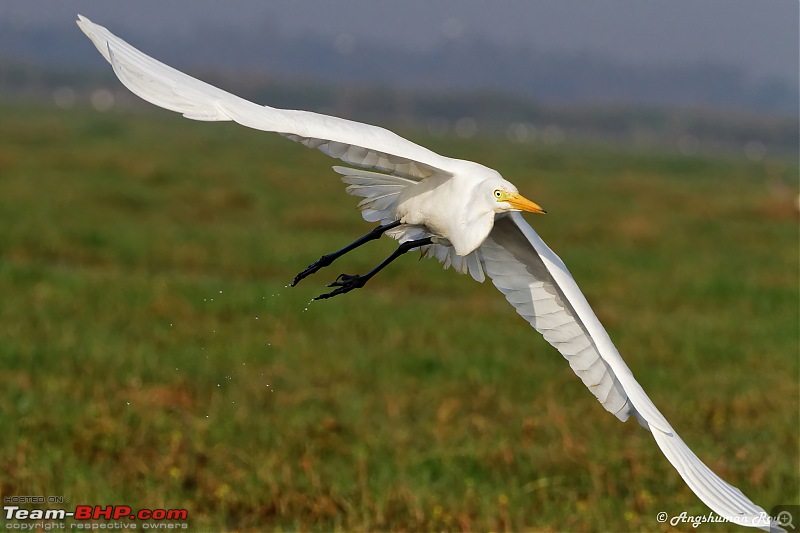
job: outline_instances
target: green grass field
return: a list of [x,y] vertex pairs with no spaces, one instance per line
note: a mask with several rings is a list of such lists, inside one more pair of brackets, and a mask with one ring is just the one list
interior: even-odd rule
[[[688,523],[674,528],[656,521],[657,512],[708,514],[644,430],[633,421],[623,424],[602,409],[558,353],[518,316],[489,282],[481,284],[411,255],[401,258],[360,292],[308,305],[340,272],[364,272],[395,248],[388,238],[370,244],[292,289],[284,287],[310,262],[368,231],[325,155],[281,138],[228,124],[191,122],[169,114],[71,112],[4,104],[0,124],[0,355],[3,389],[0,395],[0,495],[63,495],[75,504],[187,509],[193,530],[380,530],[695,531]],[[715,471],[765,508],[799,502],[798,426],[799,418],[797,165],[791,161],[693,157],[570,146],[510,145],[501,140],[448,141],[414,137],[442,154],[476,160],[497,169],[550,213],[527,218],[568,265],[640,383],[691,448]],[[699,531],[731,531],[732,524],[712,524]]]

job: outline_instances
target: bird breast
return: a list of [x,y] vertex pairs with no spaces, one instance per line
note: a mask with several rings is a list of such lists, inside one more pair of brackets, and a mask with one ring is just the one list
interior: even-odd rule
[[477,182],[471,180],[454,177],[431,177],[407,188],[401,193],[397,206],[397,215],[402,224],[423,226],[434,236],[446,239],[460,256],[468,255],[484,242],[493,225],[494,212],[485,208],[478,208],[474,199]]

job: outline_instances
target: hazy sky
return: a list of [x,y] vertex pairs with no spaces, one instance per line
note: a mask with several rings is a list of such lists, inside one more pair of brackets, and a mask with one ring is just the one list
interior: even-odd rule
[[777,76],[796,83],[798,73],[798,0],[612,0],[482,1],[472,0],[416,2],[388,2],[372,0],[325,1],[185,0],[88,1],[0,0],[0,20],[17,25],[47,27],[70,26],[78,12],[123,34],[125,29],[158,32],[195,32],[204,26],[278,31],[287,36],[311,33],[334,39],[341,34],[349,34],[360,45],[376,41],[421,50],[447,39],[474,37],[514,46],[534,46],[541,49],[579,52],[589,50],[632,63],[677,63],[715,61],[740,66],[754,76]]

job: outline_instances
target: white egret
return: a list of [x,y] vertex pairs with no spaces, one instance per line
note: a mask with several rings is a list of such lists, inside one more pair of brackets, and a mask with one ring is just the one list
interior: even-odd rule
[[358,205],[365,220],[382,224],[341,251],[323,257],[295,277],[295,284],[354,248],[385,233],[401,242],[397,251],[365,276],[341,276],[330,285],[337,288],[322,297],[330,297],[361,287],[374,274],[398,256],[414,248],[481,282],[488,276],[515,309],[559,351],[604,408],[624,422],[632,415],[651,433],[660,449],[692,490],[713,511],[734,523],[775,531],[784,531],[767,519],[765,511],[715,474],[690,450],[645,393],[628,368],[563,262],[553,253],[521,215],[520,211],[543,212],[542,208],[519,194],[517,188],[495,171],[477,163],[441,156],[382,128],[306,111],[277,109],[252,103],[180,72],[148,56],[81,15],[77,23],[111,65],[122,83],[141,98],[194,120],[233,121],[255,129],[277,133],[339,159],[353,167],[334,167],[348,186],[347,193],[364,198]]

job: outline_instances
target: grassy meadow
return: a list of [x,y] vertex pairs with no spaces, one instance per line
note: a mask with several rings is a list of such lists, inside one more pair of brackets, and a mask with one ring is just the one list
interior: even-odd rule
[[[0,109],[0,372],[0,495],[64,495],[73,504],[123,504],[141,508],[187,508],[193,531],[355,531],[695,531],[689,523],[674,527],[656,522],[657,512],[708,514],[637,422],[621,423],[598,404],[558,353],[519,317],[488,281],[482,285],[409,253],[358,292],[308,305],[340,272],[363,273],[395,248],[388,238],[369,244],[293,288],[285,287],[307,264],[370,230],[330,167],[336,161],[288,140],[226,123],[195,123],[167,113],[106,113],[4,104]],[[691,448],[715,471],[763,507],[800,503],[798,465],[799,384],[797,167],[795,162],[634,152],[582,146],[511,145],[503,140],[448,140],[411,136],[442,154],[476,160],[497,169],[550,214],[526,217],[569,267],[640,383]],[[710,524],[698,531],[731,531],[732,524]]]

